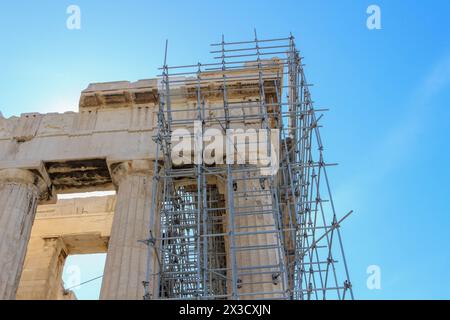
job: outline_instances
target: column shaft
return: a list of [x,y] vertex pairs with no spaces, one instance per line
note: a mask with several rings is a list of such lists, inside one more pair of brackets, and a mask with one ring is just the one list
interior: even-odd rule
[[39,195],[39,188],[34,184],[35,178],[31,172],[24,170],[2,170],[0,173],[0,300],[11,299],[15,299],[16,293],[21,275],[28,242],[31,234],[31,229],[36,212]]
[[[280,244],[277,238],[277,227],[274,219],[271,193],[267,182],[262,185],[258,177],[254,174],[243,173],[236,176],[234,196],[234,228],[235,234],[234,241],[235,245],[234,252],[236,258],[239,299],[262,299],[267,298],[272,299],[283,298],[283,288],[280,261]],[[228,255],[228,261],[230,262],[232,252],[229,245],[227,245]],[[227,292],[231,293],[232,284],[229,280]],[[230,263],[228,263],[228,270],[232,269]]]
[[[117,199],[113,223],[101,292],[101,299],[114,300],[143,300],[144,291],[143,282],[146,278],[148,246],[139,241],[149,239],[152,181],[152,173],[149,165],[140,166],[135,163],[125,163],[115,170],[115,179],[117,186]],[[157,261],[152,256],[151,261]]]

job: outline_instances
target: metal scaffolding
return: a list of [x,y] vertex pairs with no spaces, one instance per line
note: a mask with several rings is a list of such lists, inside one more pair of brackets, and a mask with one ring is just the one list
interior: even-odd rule
[[[149,258],[147,277],[144,282],[146,299],[354,299],[341,236],[340,224],[351,212],[339,220],[333,203],[327,171],[328,164],[323,157],[323,146],[319,131],[323,109],[315,109],[299,52],[296,48],[293,37],[270,39],[259,39],[255,31],[254,39],[247,41],[227,42],[222,35],[222,41],[211,45],[215,62],[181,66],[167,66],[167,46],[161,75],[157,134],[153,137],[157,147],[153,181],[150,235],[148,242]],[[187,128],[193,141],[202,141],[193,152],[201,160],[206,149],[204,132],[209,128],[215,128],[225,133],[237,127],[267,130],[280,146],[277,156],[278,171],[273,174],[262,173],[261,166],[247,160],[208,164],[203,161],[187,164],[174,164],[173,134],[177,128]],[[200,124],[200,134],[193,132],[194,123]],[[268,155],[274,154],[273,144],[268,143]],[[235,140],[225,142],[236,149]],[[157,264],[150,262],[150,257],[156,257]]]

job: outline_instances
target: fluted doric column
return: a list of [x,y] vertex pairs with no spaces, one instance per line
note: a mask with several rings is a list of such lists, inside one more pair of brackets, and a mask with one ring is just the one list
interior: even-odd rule
[[[230,245],[225,246],[228,252],[228,270],[232,270],[232,256],[234,251],[237,276],[237,292],[234,297],[245,300],[252,299],[281,299],[285,297],[280,252],[280,242],[277,238],[277,227],[273,212],[275,209],[268,181],[260,179],[259,173],[238,173],[235,178],[232,206],[234,204],[234,250],[231,250]],[[232,293],[233,286],[230,280],[228,286],[228,293]],[[226,226],[229,233],[231,229],[227,221]],[[230,214],[229,208],[226,215]]]
[[15,299],[16,293],[19,283],[32,226],[36,212],[38,201],[48,195],[48,187],[42,178],[28,170],[18,169],[4,169],[0,171],[0,300],[10,300]]
[[[153,165],[151,161],[130,161],[110,166],[117,191],[117,200],[105,268],[100,298],[110,300],[142,300],[144,295],[143,282],[146,278],[148,249],[143,241],[149,238],[150,220],[154,221],[154,230],[157,230],[158,218],[150,219],[152,187]],[[154,265],[152,272],[158,272],[156,259],[152,250],[150,260]]]

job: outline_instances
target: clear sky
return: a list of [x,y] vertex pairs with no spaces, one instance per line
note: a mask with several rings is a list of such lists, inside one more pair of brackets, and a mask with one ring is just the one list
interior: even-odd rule
[[[55,0],[28,1],[1,1],[0,10],[0,109],[4,116],[18,115],[24,112],[44,112],[76,110],[80,92],[91,82],[126,80],[132,81],[156,76],[158,67],[162,64],[165,39],[169,39],[169,63],[178,65],[210,60],[209,43],[219,41],[222,33],[231,41],[251,38],[255,27],[262,38],[285,36],[292,32],[305,59],[307,76],[314,85],[312,93],[317,106],[330,108],[324,119],[322,132],[327,160],[341,165],[330,170],[336,205],[342,215],[352,208],[355,212],[343,225],[344,243],[356,297],[367,299],[450,298],[450,203],[450,105],[450,0],[420,1],[380,0],[210,1],[165,1]],[[69,263],[80,266],[82,282],[101,274],[104,257],[79,260],[75,256]],[[381,8],[382,30],[369,30],[366,26],[366,8],[374,3]],[[66,29],[66,9],[73,3],[81,8],[81,30]],[[368,290],[366,268],[371,265],[379,265],[381,272],[381,290]],[[101,281],[95,281],[78,292],[80,298],[95,298]]]

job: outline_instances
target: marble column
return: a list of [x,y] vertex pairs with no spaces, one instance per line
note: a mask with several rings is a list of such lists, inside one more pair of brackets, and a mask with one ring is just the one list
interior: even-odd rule
[[[148,250],[147,245],[141,242],[149,238],[149,232],[150,220],[154,221],[153,230],[155,238],[158,228],[158,218],[151,219],[151,207],[153,164],[149,161],[129,161],[111,166],[112,177],[117,189],[117,199],[112,229],[110,238],[100,299],[111,300],[142,300],[144,295],[143,282],[146,278]],[[150,260],[153,264],[152,272],[158,273],[157,262],[152,249]],[[151,282],[151,286],[155,289],[155,284]]]
[[[276,226],[272,212],[272,199],[268,181],[259,181],[259,175],[252,173],[241,173],[236,175],[234,189],[234,209],[235,213],[234,222],[235,237],[234,238],[235,248],[234,252],[236,261],[238,285],[238,298],[243,300],[252,299],[281,299],[285,297],[283,282],[282,268],[280,264],[280,244],[277,239]],[[228,269],[231,270],[231,250],[227,244],[228,258]],[[232,293],[232,282],[228,281],[228,292]],[[230,231],[229,225],[226,224],[227,230]]]
[[0,171],[0,300],[10,300],[15,299],[16,294],[22,272],[24,261],[38,202],[42,196],[48,192],[47,184],[37,175],[28,170],[18,169],[4,169]]

